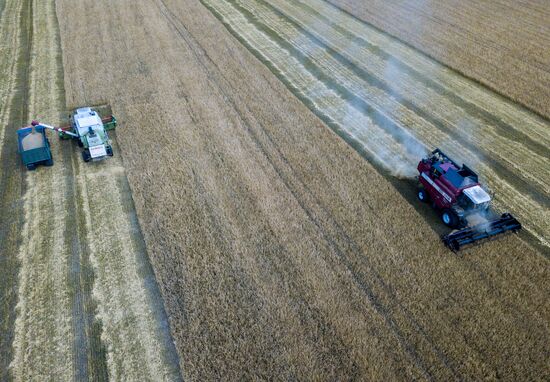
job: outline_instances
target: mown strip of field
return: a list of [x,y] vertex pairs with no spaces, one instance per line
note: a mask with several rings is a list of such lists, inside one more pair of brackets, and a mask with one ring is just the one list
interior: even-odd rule
[[[2,268],[2,295],[0,380],[11,379],[18,381],[69,380],[100,380],[128,378],[135,380],[181,380],[177,359],[154,275],[149,265],[121,159],[118,155],[110,161],[96,164],[85,164],[80,157],[80,150],[72,141],[60,141],[54,133],[48,133],[54,162],[54,167],[41,167],[30,173],[22,166],[17,149],[16,130],[35,118],[56,126],[67,122],[67,107],[64,96],[61,49],[55,1],[15,1],[3,12],[0,27],[4,37],[14,45],[1,45],[3,53],[0,67],[4,73],[0,95],[10,101],[2,104],[0,119],[4,122],[4,114],[10,112],[6,125],[2,124],[2,169],[0,181],[0,241]],[[119,151],[115,140],[112,145]]]
[[550,107],[547,101],[550,97],[550,28],[548,21],[550,12],[546,2],[534,0],[523,2],[510,1],[484,2],[469,0],[463,2],[422,0],[404,2],[395,0],[375,0],[368,3],[354,0],[329,0],[328,2],[402,40],[464,74],[519,102],[550,119]]
[[[67,102],[80,105],[105,98],[127,128],[116,132],[147,248],[163,295],[184,378],[195,380],[222,379],[371,379],[375,380],[535,378],[549,372],[544,354],[548,351],[550,305],[545,297],[550,289],[548,260],[516,236],[508,236],[457,256],[446,250],[426,221],[375,169],[313,115],[295,96],[197,1],[104,2],[67,0],[58,2],[62,33]],[[262,40],[264,51],[280,54],[279,42],[288,47],[295,41],[270,34]],[[261,35],[236,13],[225,22],[253,37]],[[320,85],[315,102],[338,99]],[[77,22],[79,14],[102,14],[94,23]],[[285,81],[284,76],[248,42],[248,47]],[[316,81],[315,76],[302,71],[292,81]],[[299,61],[286,51],[281,68]],[[335,104],[335,114],[346,104]],[[284,82],[300,95],[291,81]],[[80,48],[86,42],[89,47],[84,53]],[[215,2],[231,8],[233,3]]]
[[[97,359],[88,367],[87,353],[93,340],[93,334],[84,322],[84,304],[86,293],[82,291],[80,280],[81,270],[86,265],[81,263],[77,214],[74,202],[73,169],[65,163],[71,160],[72,152],[71,146],[60,143],[53,134],[49,134],[55,166],[51,168],[40,168],[34,172],[27,172],[19,162],[19,155],[14,155],[17,161],[16,172],[23,175],[27,189],[22,202],[25,213],[25,224],[22,228],[22,238],[18,251],[19,269],[17,295],[17,314],[15,322],[14,353],[10,367],[13,380],[35,380],[55,378],[81,380],[102,375],[97,373]],[[30,43],[31,53],[25,66],[28,71],[28,93],[25,102],[28,108],[25,118],[18,127],[25,126],[32,117],[54,124],[60,123],[65,106],[62,83],[62,70],[59,52],[59,39],[54,2],[32,2],[32,12],[26,16],[33,26],[34,35]]]
[[2,334],[0,338],[0,380],[8,379],[9,364],[12,358],[12,343],[14,334],[15,306],[17,301],[18,247],[21,241],[21,232],[24,220],[24,214],[21,197],[26,192],[21,172],[13,170],[20,168],[17,150],[16,130],[26,120],[28,91],[27,84],[27,63],[29,59],[29,43],[32,37],[32,31],[29,16],[31,12],[31,1],[14,1],[8,3],[8,7],[3,9],[0,19],[0,30],[4,39],[0,49],[0,93],[1,97],[0,112],[0,174],[1,178],[0,189],[0,327]]

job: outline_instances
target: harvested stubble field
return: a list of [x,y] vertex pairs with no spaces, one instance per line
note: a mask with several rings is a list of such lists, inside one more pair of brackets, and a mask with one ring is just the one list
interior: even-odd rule
[[[283,379],[465,380],[494,379],[546,379],[550,374],[548,359],[550,351],[550,273],[548,259],[517,236],[508,236],[457,255],[445,250],[428,222],[377,170],[309,111],[324,110],[338,116],[340,94],[327,94],[322,86],[354,72],[321,49],[305,50],[297,60],[295,44],[305,40],[296,31],[299,20],[281,20],[282,6],[295,6],[289,2],[204,1],[186,0],[117,1],[59,0],[57,6],[62,42],[66,98],[69,105],[108,102],[125,127],[117,136],[148,252],[161,290],[185,380]],[[450,95],[465,85],[488,114],[496,102],[488,91],[445,71],[441,75]],[[499,118],[530,118],[530,132],[539,139],[548,139],[547,122],[517,107],[510,112],[499,108]],[[410,121],[439,106],[426,103],[407,115]],[[399,147],[372,123],[372,137]],[[81,22],[84,15],[99,15],[92,23]],[[305,63],[308,69],[297,73],[289,68]],[[337,88],[348,91],[355,84],[340,83]],[[414,133],[428,131],[420,120]],[[370,98],[369,108],[385,110]],[[379,91],[380,103],[393,99]],[[481,149],[497,151],[482,140]],[[398,125],[398,114],[385,117]],[[500,139],[498,133],[490,133],[486,140]],[[353,106],[352,117],[364,118]],[[331,78],[322,73],[332,66]]]
[[50,168],[43,167],[28,173],[21,164],[17,151],[16,128],[27,125],[33,117],[58,126],[66,122],[60,38],[54,1],[8,1],[0,16],[2,39],[0,60],[1,132],[0,214],[1,306],[0,380],[30,381],[59,380],[99,380],[127,378],[137,380],[180,379],[177,358],[167,327],[167,321],[146,253],[121,159],[118,155],[109,162],[86,165],[80,160],[80,150],[69,142],[61,142],[53,134],[49,134],[55,165]]
[[328,1],[355,16],[406,42],[464,74],[517,101],[550,119],[550,34],[550,8],[547,0],[535,0],[519,1],[511,0],[489,1],[467,0],[414,0],[410,1],[392,0],[328,0]]

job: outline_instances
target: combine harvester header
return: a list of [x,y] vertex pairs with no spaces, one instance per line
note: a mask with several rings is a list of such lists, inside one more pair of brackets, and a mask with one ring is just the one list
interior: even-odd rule
[[510,213],[504,213],[500,218],[489,222],[476,225],[471,227],[467,227],[443,236],[442,239],[445,245],[454,251],[458,251],[463,246],[510,231],[515,232],[519,231],[522,227],[518,220],[513,217]]
[[[499,217],[491,211],[491,197],[481,186],[478,180],[478,175],[465,165],[460,166],[437,148],[428,157],[421,160],[418,165],[419,179],[418,199],[423,202],[432,202],[432,206],[441,212],[441,219],[444,224],[456,230],[443,236],[442,241],[454,251],[458,251],[462,246],[469,244],[507,232],[517,232],[522,228],[520,222],[509,213],[504,213]],[[472,220],[482,220],[480,224],[470,225]]]

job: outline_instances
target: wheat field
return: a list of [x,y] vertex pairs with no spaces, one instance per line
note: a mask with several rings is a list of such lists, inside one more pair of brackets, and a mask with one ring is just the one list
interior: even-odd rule
[[[432,8],[431,20],[450,14],[449,2],[372,3],[367,10],[348,0],[331,2],[372,23],[371,26],[323,0],[116,0],[0,0],[0,380],[167,380],[546,380],[550,378],[550,272],[548,252],[549,121],[515,102],[544,114],[549,97],[543,77],[530,94],[525,85],[535,78],[533,65],[511,72],[521,52],[512,49],[509,61],[489,71],[473,57],[484,49],[488,63],[496,59],[487,25],[474,24],[472,16],[481,6],[469,1],[453,14],[469,34],[477,31],[475,48],[453,45],[457,30],[447,26],[437,44],[427,37],[416,44],[393,30],[413,38],[411,12],[421,18],[421,4]],[[493,192],[498,210],[511,210],[523,222],[525,230],[453,254],[440,243],[441,226],[433,209],[414,200],[414,167],[420,157],[435,146],[475,167]],[[83,163],[77,146],[50,135],[55,166],[26,172],[17,153],[16,129],[35,119],[56,125],[66,124],[69,111],[82,105],[97,105],[116,116],[120,124],[112,136],[115,156],[104,162]],[[506,41],[524,41],[535,32],[544,36],[543,9],[533,1],[529,8],[510,5],[506,16],[531,15],[513,20],[519,35],[512,36],[501,18],[493,26]],[[544,64],[543,38],[526,45],[524,62]],[[395,26],[374,22],[394,13]],[[510,74],[507,84],[494,80],[504,73]]]
[[544,245],[550,246],[550,204],[547,196],[550,192],[550,124],[545,120],[477,85],[408,47],[355,20],[321,0],[287,1],[227,1],[205,0],[204,2],[236,36],[254,52],[319,116],[333,126],[340,135],[365,150],[370,158],[395,176],[414,178],[418,161],[433,147],[439,147],[457,160],[476,164],[475,168],[482,174],[483,181],[495,194],[495,206],[502,211],[510,210],[524,222],[524,227]]

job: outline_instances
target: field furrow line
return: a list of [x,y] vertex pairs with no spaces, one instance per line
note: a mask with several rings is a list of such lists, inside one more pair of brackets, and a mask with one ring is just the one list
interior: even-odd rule
[[432,87],[437,86],[444,92],[454,97],[458,97],[469,104],[468,110],[479,109],[487,116],[491,116],[496,121],[501,121],[507,125],[520,127],[521,132],[530,136],[533,140],[544,142],[549,140],[548,127],[549,122],[522,107],[453,71],[405,44],[362,21],[358,20],[324,0],[300,0],[295,4],[305,10],[305,14],[316,15],[319,21],[309,24],[314,26],[318,24],[331,26],[349,37],[350,41],[360,46],[368,46],[384,59],[393,58],[396,66],[404,73],[410,73],[421,77],[424,82],[429,82]]
[[23,5],[23,1],[10,1],[7,6],[3,2],[0,14],[0,36],[2,36],[2,40],[0,40],[0,156],[2,151],[4,138],[6,131],[5,127],[8,123],[8,119],[10,114],[10,106],[14,90],[14,86],[17,86],[17,65],[21,64],[17,59],[20,49],[20,24],[21,8]]

